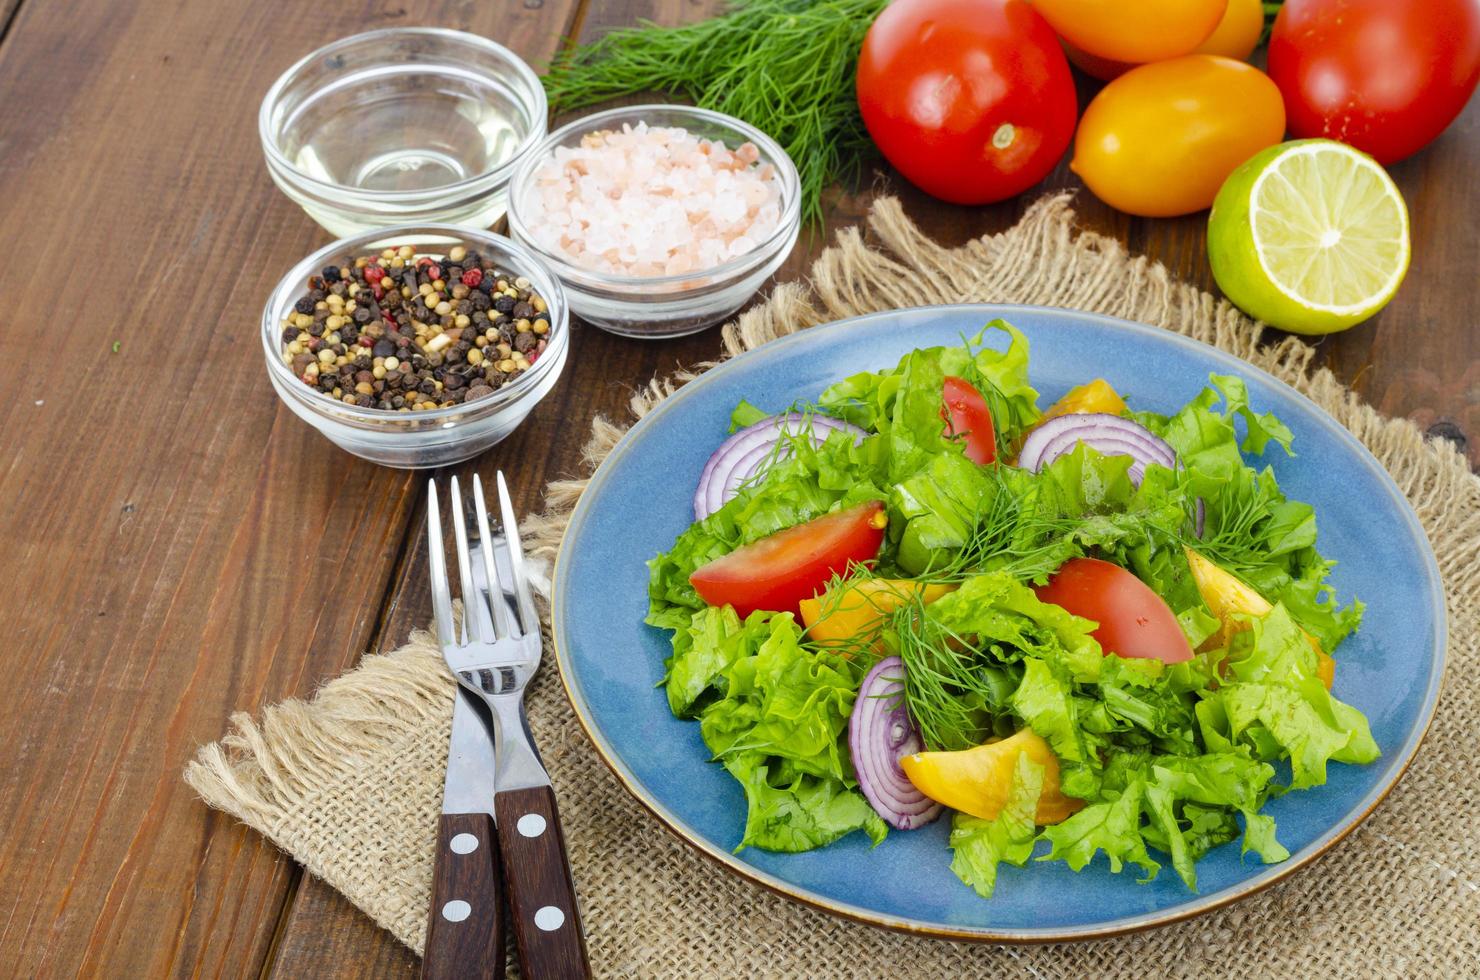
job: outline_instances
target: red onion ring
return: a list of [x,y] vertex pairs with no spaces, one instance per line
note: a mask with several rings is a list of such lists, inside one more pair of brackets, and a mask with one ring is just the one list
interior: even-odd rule
[[1019,466],[1036,472],[1082,443],[1106,455],[1123,455],[1132,457],[1134,462],[1127,474],[1133,485],[1139,486],[1147,466],[1155,464],[1170,468],[1176,467],[1176,455],[1171,446],[1138,423],[1120,416],[1103,413],[1071,413],[1048,420],[1032,431],[1024,442],[1018,460]]
[[911,784],[899,763],[901,757],[920,751],[923,745],[918,729],[909,716],[904,701],[904,666],[899,656],[882,659],[867,673],[860,686],[849,723],[849,747],[860,790],[873,808],[887,823],[899,830],[915,829],[935,820],[944,809],[942,805],[928,798]]
[[798,434],[809,426],[814,443],[821,445],[833,431],[853,432],[855,444],[867,435],[862,429],[828,415],[790,412],[766,418],[733,434],[720,445],[705,464],[695,493],[693,506],[696,520],[701,520],[718,510],[734,496],[745,482],[759,473],[770,459],[777,444],[788,435]]

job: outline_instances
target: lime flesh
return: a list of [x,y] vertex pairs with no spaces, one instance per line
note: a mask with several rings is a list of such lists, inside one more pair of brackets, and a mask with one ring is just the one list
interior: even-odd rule
[[1209,218],[1208,249],[1215,278],[1226,296],[1249,315],[1282,329],[1305,334],[1323,334],[1343,330],[1369,318],[1387,304],[1403,280],[1410,258],[1408,215],[1400,192],[1385,171],[1373,159],[1343,144],[1327,140],[1303,140],[1282,144],[1258,153],[1232,173],[1217,196]]

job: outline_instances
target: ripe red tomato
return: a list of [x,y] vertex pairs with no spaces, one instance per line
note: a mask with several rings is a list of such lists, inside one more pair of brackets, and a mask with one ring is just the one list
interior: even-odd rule
[[1268,73],[1283,93],[1290,132],[1296,137],[1325,137],[1350,144],[1385,164],[1405,158],[1435,139],[1462,110],[1480,79],[1480,4],[1473,0],[1287,0],[1274,22],[1268,53]]
[[1088,558],[1075,558],[1062,565],[1046,585],[1035,588],[1035,592],[1042,601],[1058,605],[1077,616],[1096,621],[1100,626],[1092,633],[1105,652],[1128,658],[1153,659],[1172,664],[1192,659],[1193,653],[1172,611],[1160,597],[1132,573],[1109,562]]
[[984,398],[971,383],[960,377],[945,376],[943,387],[943,416],[947,422],[947,437],[964,439],[966,457],[979,464],[992,463],[996,458],[996,450],[994,421]]
[[757,610],[798,612],[800,601],[814,597],[836,573],[845,572],[850,564],[866,562],[876,557],[884,538],[885,516],[883,503],[875,501],[823,516],[757,540],[695,570],[689,580],[704,601],[715,606],[730,604],[742,618]]
[[1061,158],[1073,133],[1077,108],[1073,79],[1056,37],[1039,13],[1022,0],[895,0],[876,18],[866,37],[858,61],[857,96],[863,120],[878,149],[905,178],[933,196],[957,204],[985,204],[1011,197],[1041,181]]

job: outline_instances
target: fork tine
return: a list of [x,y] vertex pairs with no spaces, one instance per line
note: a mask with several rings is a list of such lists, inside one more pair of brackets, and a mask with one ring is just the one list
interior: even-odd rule
[[501,522],[510,552],[510,563],[515,590],[518,600],[519,615],[523,633],[538,633],[538,626],[528,579],[524,566],[524,555],[518,529],[518,524],[502,470],[495,473],[500,506]]
[[489,642],[493,639],[487,636],[484,621],[478,610],[478,604],[483,601],[473,583],[472,571],[466,527],[465,509],[458,480],[455,475],[451,481],[453,522],[454,526],[456,551],[464,610],[461,637],[465,644],[471,636],[482,642]]
[[490,528],[484,492],[479,475],[475,473],[473,477],[473,494],[480,545],[487,583],[489,588],[489,601],[492,607],[494,628],[496,639],[503,639],[513,634],[515,624],[510,622],[508,607],[504,597],[495,562],[493,538]]
[[429,480],[427,512],[428,530],[428,546],[433,612],[439,643],[444,648],[455,645],[453,627],[453,612],[444,551],[443,534],[440,518],[437,486],[434,480]]

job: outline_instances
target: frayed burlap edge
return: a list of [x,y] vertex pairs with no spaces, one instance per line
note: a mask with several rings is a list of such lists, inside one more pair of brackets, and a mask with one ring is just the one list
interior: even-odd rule
[[[971,947],[886,933],[796,906],[723,872],[662,831],[599,763],[548,671],[530,696],[531,722],[559,791],[594,962],[603,975],[713,977],[731,976],[1016,975],[1039,978],[1082,976],[1457,976],[1473,970],[1480,948],[1480,816],[1470,725],[1480,708],[1480,483],[1448,443],[1428,441],[1412,422],[1380,416],[1324,369],[1311,370],[1313,349],[1292,338],[1261,347],[1259,327],[1227,303],[1171,278],[1166,269],[1101,236],[1076,230],[1067,194],[1039,200],[1012,230],[945,250],[925,237],[891,197],[875,202],[868,223],[882,247],[868,247],[859,229],[849,229],[815,262],[808,285],[786,284],[722,331],[724,358],[822,322],[890,308],[948,302],[1036,303],[1090,310],[1171,329],[1243,357],[1304,393],[1354,433],[1386,467],[1413,505],[1433,544],[1448,593],[1451,635],[1447,688],[1424,750],[1386,805],[1316,867],[1234,907],[1138,936],[1052,948]],[[232,735],[203,750],[185,776],[206,801],[257,828],[413,948],[421,949],[451,692],[431,640],[418,632],[407,646],[328,683],[310,703],[291,701],[266,709],[259,723],[237,714]],[[552,560],[586,478],[551,483],[544,512],[526,523],[526,541],[536,555]],[[711,364],[646,384],[629,402],[637,419]],[[597,418],[583,458],[588,475],[620,439],[625,426]]]

